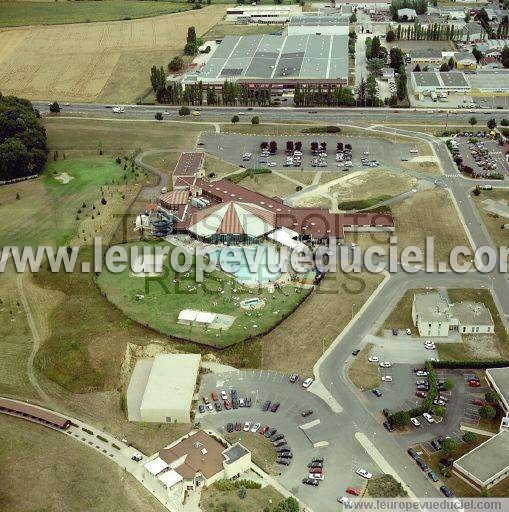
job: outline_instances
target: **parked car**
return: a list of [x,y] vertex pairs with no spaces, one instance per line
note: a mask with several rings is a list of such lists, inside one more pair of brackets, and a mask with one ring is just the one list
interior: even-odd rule
[[382,411],[382,413],[387,419],[390,415],[390,413],[389,409],[385,408]]
[[368,361],[371,362],[379,362],[379,357],[377,356],[370,356],[369,358],[368,356]]
[[393,432],[395,429],[391,422],[389,421],[387,421],[383,423],[384,426],[388,432]]
[[344,496],[340,497],[338,497],[337,500],[340,503],[348,507],[351,505],[351,500]]
[[426,398],[427,394],[425,391],[421,391],[420,390],[416,391],[415,395],[421,398]]
[[308,477],[315,480],[324,480],[324,475],[321,473],[310,473],[309,472]]
[[297,382],[299,377],[297,374],[292,374],[289,379],[290,382],[293,383]]
[[435,483],[439,481],[439,477],[437,475],[434,471],[429,471],[428,473],[428,477]]
[[393,328],[392,330],[392,334],[394,335],[398,335],[398,331],[399,333],[398,329]]
[[206,406],[206,407],[209,412],[213,412],[214,409],[211,403],[208,403]]
[[245,407],[245,402],[244,398],[240,398],[238,401],[239,403],[239,407]]
[[256,433],[260,427],[261,426],[260,423],[254,423],[251,428],[251,432]]
[[419,421],[418,422],[417,418],[413,417],[411,418],[411,422],[414,426],[415,427],[420,427],[421,425]]
[[228,399],[228,395],[227,395],[226,391],[222,390],[220,394],[223,401]]
[[372,390],[372,392],[375,396],[380,397],[382,396],[382,392],[378,389],[376,388]]
[[444,485],[443,484],[440,488],[440,491],[447,497],[453,497],[454,495],[452,491],[447,487]]
[[264,434],[266,438],[269,438],[277,432],[277,429],[273,428],[269,428]]
[[239,407],[239,400],[237,399],[232,399],[232,408],[234,409],[238,409]]
[[314,463],[322,463],[323,465],[324,461],[324,458],[322,457],[315,457],[317,458],[313,458],[312,461]]
[[323,468],[323,462],[311,462],[306,466],[309,468]]
[[271,402],[269,401],[265,401],[262,407],[262,410],[265,412],[267,412],[271,404]]
[[479,406],[485,406],[487,402],[483,399],[475,399],[474,401],[473,399],[473,404]]
[[224,400],[223,404],[225,409],[225,410],[229,410],[231,409],[231,405],[229,401],[228,400]]
[[285,447],[287,443],[285,439],[282,440],[274,443],[274,447],[276,448]]
[[369,472],[366,470],[362,468],[359,468],[356,470],[356,474],[366,479],[371,479],[373,475]]
[[215,409],[217,412],[221,412],[222,411],[222,407],[220,402],[216,402],[214,403]]
[[280,407],[280,403],[273,403],[270,410],[274,413],[277,412],[278,408]]
[[313,411],[311,410],[305,410],[307,411],[303,411],[301,414],[302,417],[307,417],[313,414]]
[[278,433],[277,433],[271,437],[271,441],[274,442],[280,441],[280,440],[284,439],[284,434]]
[[379,366],[383,368],[388,368],[392,366],[392,364],[390,362],[386,361],[385,362],[381,362],[380,361]]
[[469,380],[468,383],[469,386],[472,387],[480,387],[480,382],[477,380]]
[[424,471],[427,471],[429,468],[426,462],[421,458],[419,457],[415,459],[415,461],[420,468]]
[[290,460],[286,459],[277,458],[276,463],[281,465],[288,466],[290,465]]
[[240,422],[236,422],[235,425],[235,431],[241,431],[242,429],[242,424]]
[[302,384],[303,388],[307,388],[312,384],[313,380],[313,378],[307,378]]
[[233,423],[228,423],[226,427],[228,433],[230,433],[234,431],[234,427]]
[[319,485],[319,481],[314,479],[308,478],[303,478],[302,483],[308,485],[314,486],[318,486]]
[[428,373],[429,372],[420,370],[416,372],[416,375],[420,377],[423,377],[428,376]]
[[207,397],[205,395],[204,397],[203,395],[202,400],[205,405],[209,404],[209,401]]
[[354,349],[356,350],[352,351],[352,355],[355,356],[356,356],[360,353],[360,349]]
[[361,491],[359,489],[352,487],[347,487],[346,490],[347,493],[355,496],[359,496]]
[[388,375],[384,376],[381,377],[382,382],[393,382],[393,380],[392,376]]
[[424,418],[425,418],[428,423],[433,423],[435,422],[433,417],[429,413],[425,412],[422,414]]
[[247,420],[244,424],[243,431],[247,432],[250,431],[251,425],[252,424],[248,421]]
[[411,458],[415,460],[418,456],[417,452],[414,449],[410,448],[407,451],[407,452],[411,457]]
[[251,407],[252,403],[252,399],[248,397],[249,398],[245,398],[245,407]]
[[265,434],[269,429],[271,427],[267,426],[263,426],[263,427],[259,429],[259,434],[261,435],[265,435]]
[[431,446],[437,451],[439,451],[442,447],[442,443],[444,439],[442,436],[439,436],[439,437],[431,441]]
[[293,454],[290,452],[286,452],[279,454],[279,458],[293,459]]
[[203,413],[201,414],[205,413],[205,406],[202,404],[200,404],[198,408],[199,409],[199,413]]

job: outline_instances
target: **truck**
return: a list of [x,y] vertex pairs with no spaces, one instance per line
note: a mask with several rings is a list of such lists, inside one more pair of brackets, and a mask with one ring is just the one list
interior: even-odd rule
[[124,107],[122,106],[114,106],[112,109],[113,113],[124,113]]
[[436,102],[437,100],[437,94],[433,91],[431,91],[430,95],[433,102]]

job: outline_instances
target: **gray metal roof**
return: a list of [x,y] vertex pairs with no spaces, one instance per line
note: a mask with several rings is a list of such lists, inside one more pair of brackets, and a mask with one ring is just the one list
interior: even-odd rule
[[474,74],[469,74],[468,79],[473,89],[504,89],[509,90],[509,71],[501,69],[501,70],[478,71]]
[[489,377],[494,383],[496,387],[498,392],[504,400],[506,404],[509,404],[509,367],[504,367],[500,368],[491,368],[486,370],[486,373]]
[[226,36],[203,67],[186,73],[186,80],[220,81],[228,79],[251,78],[276,79],[282,77],[319,79],[324,78],[348,78],[348,35],[295,35],[289,36],[279,35]]
[[502,431],[467,454],[455,461],[453,465],[476,478],[481,482],[486,482],[498,473],[509,467],[509,431]]
[[432,72],[414,72],[413,75],[417,86],[426,87],[438,87],[441,85],[438,78],[436,73]]
[[296,16],[291,17],[289,25],[294,26],[337,26],[348,25],[349,23],[348,17],[340,15],[300,15]]
[[465,78],[464,74],[460,72],[441,72],[440,76],[444,86],[451,87],[469,87],[469,85]]

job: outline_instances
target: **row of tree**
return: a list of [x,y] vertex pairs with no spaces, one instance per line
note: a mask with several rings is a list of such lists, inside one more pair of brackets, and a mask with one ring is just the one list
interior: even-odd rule
[[394,21],[398,21],[398,15],[397,10],[405,8],[414,9],[418,15],[427,14],[428,4],[427,0],[393,0],[390,8],[391,16]]
[[12,96],[3,96],[0,92],[0,181],[8,181],[23,178],[40,173],[43,168],[47,158],[46,132],[40,121],[40,114],[29,101]]
[[319,87],[313,87],[307,86],[304,88],[297,84],[294,90],[294,104],[298,107],[323,106],[355,106],[355,100],[352,89],[348,87],[340,87],[334,88],[329,85],[326,89]]
[[[432,41],[443,40],[460,40],[465,35],[463,28],[450,25],[434,24],[424,27],[417,22],[412,25],[403,26],[398,24],[395,31],[391,31],[394,35],[396,40],[428,40]],[[467,34],[467,41],[468,39],[468,32]]]

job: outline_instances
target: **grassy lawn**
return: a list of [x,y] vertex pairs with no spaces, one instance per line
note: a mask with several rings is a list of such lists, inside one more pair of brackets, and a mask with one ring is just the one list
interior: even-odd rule
[[92,510],[99,512],[133,512],[141,510],[148,512],[161,512],[165,510],[139,483],[116,464],[94,450],[66,435],[23,420],[2,415],[0,419],[0,467],[10,469],[4,472],[0,484],[0,509],[11,512],[46,511],[63,510],[77,512]]
[[232,444],[239,442],[244,446],[251,451],[253,464],[255,464],[268,474],[275,475],[280,474],[276,462],[276,452],[272,443],[272,442],[257,433],[235,432],[224,437]]
[[[181,152],[179,151],[173,151],[169,152],[165,152],[153,154],[149,154],[143,157],[142,161],[146,164],[156,168],[165,173],[171,176],[173,170],[179,159]],[[172,183],[170,179],[167,185],[171,188]]]
[[347,201],[340,201],[337,206],[339,210],[359,210],[371,208],[380,203],[389,200],[393,196],[384,194],[382,195],[371,197],[364,199],[353,200]]
[[295,193],[297,185],[294,182],[272,173],[270,174],[259,174],[244,178],[244,179],[238,184],[246,188],[263,194],[269,197],[276,197],[274,196],[283,197]]
[[375,478],[368,481],[366,492],[367,495],[372,498],[381,498],[386,497],[390,498],[403,497],[408,497],[407,492],[403,488],[401,483],[395,480],[393,476],[388,474]]
[[204,166],[205,176],[207,176],[211,173],[215,174],[214,178],[221,178],[229,174],[239,171],[239,166],[225,161],[210,154],[206,154],[204,160]]
[[381,384],[381,377],[378,364],[369,362],[368,357],[374,346],[372,343],[368,343],[354,359],[348,370],[348,374],[350,379],[354,385],[363,391],[373,389]]
[[[19,246],[48,244],[64,245],[72,241],[80,243],[90,239],[92,235],[100,233],[107,238],[116,226],[119,220],[112,215],[123,211],[131,198],[138,192],[141,183],[148,179],[142,171],[132,172],[130,165],[125,172],[122,165],[118,165],[111,156],[91,156],[83,158],[50,161],[44,172],[38,179],[0,188],[0,233],[0,243]],[[56,178],[66,176],[72,179],[66,183]],[[9,222],[15,212],[17,223]],[[106,205],[101,204],[101,197],[105,197]],[[77,234],[79,239],[75,240]]]
[[436,162],[428,161],[422,162],[402,162],[401,166],[410,170],[416,171],[425,175],[430,175],[432,176],[441,174],[440,168]]
[[47,24],[45,25],[131,19],[154,16],[176,12],[190,9],[190,5],[184,2],[180,3],[149,1],[140,2],[131,0],[124,1],[114,0],[106,0],[99,3],[91,1],[53,2],[8,1],[2,3],[2,16],[0,20],[0,27]]
[[485,225],[496,246],[500,247],[509,245],[509,230],[504,229],[504,224],[509,223],[509,219],[490,212],[484,209],[482,202],[487,199],[500,200],[504,200],[509,201],[509,192],[504,190],[492,190],[490,191],[481,191],[481,195],[477,196],[472,195],[472,198],[477,207]]
[[372,294],[380,282],[380,276],[364,272],[356,275],[348,275],[338,272],[324,279],[318,289],[289,317],[284,322],[263,338],[261,367],[286,372],[297,373],[301,375],[310,375],[314,364],[352,318],[352,310],[354,315]]
[[414,295],[419,293],[423,293],[430,290],[420,289],[412,289],[406,291],[396,306],[386,319],[381,330],[396,328],[402,330],[409,328],[414,329],[412,317],[412,307]]
[[172,149],[180,151],[192,150],[195,146],[196,139],[202,129],[202,125],[195,123],[176,122],[172,123],[168,122],[163,123],[134,121],[111,121],[71,118],[45,117],[43,122],[48,134],[48,147],[52,150],[56,150],[70,154],[97,154],[97,148],[100,143],[104,153],[132,154],[134,151],[150,149]]
[[[201,286],[195,286],[194,265],[189,275],[180,276],[180,282],[173,282],[178,277],[169,266],[169,259],[166,259],[164,276],[148,282],[145,278],[132,276],[129,269],[116,274],[104,270],[98,279],[98,284],[109,300],[129,317],[136,321],[148,325],[162,333],[217,347],[224,347],[264,332],[285,314],[293,309],[307,295],[305,290],[288,286],[272,294],[267,293],[266,289],[254,290],[241,286],[231,277],[219,271],[212,273]],[[236,316],[234,323],[228,330],[222,331],[195,326],[177,324],[178,313],[184,308],[189,308]],[[234,303],[233,296],[238,297],[238,301],[251,297],[259,297],[267,300],[267,307],[247,313]],[[137,294],[144,295],[144,300],[135,300]]]
[[[308,171],[300,170],[294,169],[296,170],[278,170],[277,173],[293,179],[299,181],[303,186],[307,186],[311,185],[315,177],[317,171]],[[325,174],[329,173],[322,173],[322,177]]]
[[[473,488],[456,475],[445,477],[441,474],[439,467],[440,459],[444,457],[444,453],[440,451],[429,454],[423,451],[422,456],[426,461],[431,469],[439,476],[447,487],[452,490],[456,497],[478,497],[479,493]],[[452,459],[456,460],[484,442],[489,438],[485,436],[477,435],[476,443],[468,444],[460,441],[458,448],[451,455]]]
[[203,512],[248,512],[273,511],[284,497],[272,487],[268,486],[258,489],[247,489],[247,493],[244,499],[239,498],[237,489],[226,491],[220,491],[216,486],[212,485],[204,489],[201,494],[200,507]]

